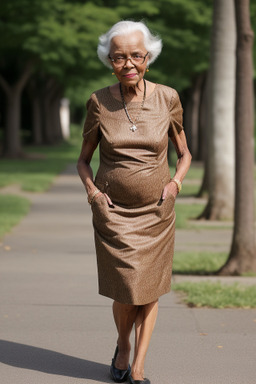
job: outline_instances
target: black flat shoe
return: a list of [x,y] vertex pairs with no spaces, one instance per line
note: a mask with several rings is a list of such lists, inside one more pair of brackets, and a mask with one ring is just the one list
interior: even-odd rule
[[134,380],[131,375],[131,373],[128,378],[129,379],[129,383],[132,384],[151,384],[150,380],[146,378],[145,378],[142,380]]
[[129,364],[127,370],[121,370],[116,368],[115,366],[115,362],[118,352],[118,347],[117,345],[110,369],[110,373],[113,380],[114,381],[117,383],[121,383],[126,381],[131,372],[131,368]]

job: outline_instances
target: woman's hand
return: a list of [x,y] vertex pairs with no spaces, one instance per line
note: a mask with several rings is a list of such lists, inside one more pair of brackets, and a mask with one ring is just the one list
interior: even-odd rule
[[95,200],[101,196],[104,195],[105,200],[106,199],[109,206],[114,206],[109,196],[105,193],[100,192],[98,193],[97,193],[94,199]]
[[165,200],[167,196],[171,194],[172,195],[173,195],[175,199],[178,193],[178,189],[177,186],[174,182],[170,182],[164,187],[161,198],[163,200]]
[[109,206],[114,206],[114,204],[113,204],[111,199],[110,198],[107,194],[108,193],[104,193],[104,195],[107,201]]

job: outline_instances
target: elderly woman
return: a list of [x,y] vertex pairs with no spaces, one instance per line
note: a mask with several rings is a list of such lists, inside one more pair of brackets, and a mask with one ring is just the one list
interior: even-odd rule
[[[87,117],[84,125],[82,150],[78,162],[78,171],[87,192],[92,211],[98,269],[99,293],[113,299],[113,314],[118,333],[117,344],[110,371],[113,380],[118,383],[128,380],[132,384],[150,384],[149,380],[144,377],[144,365],[146,354],[157,317],[158,307],[158,298],[170,291],[174,244],[175,218],[174,203],[184,178],[189,168],[191,159],[182,125],[182,108],[177,92],[172,88],[145,80],[144,76],[149,66],[158,56],[162,48],[161,39],[152,35],[143,22],[121,21],[116,24],[104,35],[99,38],[98,56],[105,65],[112,69],[119,83],[94,92],[87,103]],[[178,157],[176,172],[171,178],[167,160],[168,136],[174,145]],[[90,164],[91,158],[98,144],[100,148],[100,165],[94,181]],[[129,363],[131,346],[129,340],[133,325],[135,325],[135,346],[133,360],[130,367]]]

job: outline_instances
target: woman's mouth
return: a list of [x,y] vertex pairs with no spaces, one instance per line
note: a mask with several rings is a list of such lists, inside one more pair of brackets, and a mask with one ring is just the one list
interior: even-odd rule
[[127,78],[132,78],[138,74],[135,73],[131,73],[129,74],[122,75]]

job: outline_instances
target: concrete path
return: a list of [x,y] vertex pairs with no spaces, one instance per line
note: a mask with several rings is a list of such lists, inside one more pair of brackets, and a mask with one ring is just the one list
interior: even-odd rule
[[[90,208],[87,203],[85,194],[79,179],[72,166],[68,172],[58,177],[52,187],[47,193],[34,195],[31,212],[2,242],[0,251],[0,384],[83,384],[111,383],[108,372],[116,341],[116,334],[111,313],[111,300],[97,295],[96,266]],[[145,375],[151,379],[152,384],[256,384],[256,310],[232,310],[192,309],[179,302],[178,296],[173,293],[161,297],[159,316],[148,355]],[[192,232],[177,231],[176,247],[182,247],[188,240],[196,246],[203,243],[207,248],[205,233],[196,229],[191,237]],[[219,244],[221,239],[214,236],[208,230],[209,243]],[[225,233],[221,241],[223,247],[229,247],[229,239]]]

